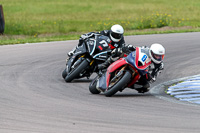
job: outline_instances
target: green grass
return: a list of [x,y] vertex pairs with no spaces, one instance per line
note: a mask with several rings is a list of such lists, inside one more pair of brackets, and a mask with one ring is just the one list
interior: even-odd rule
[[[3,36],[0,36],[0,44],[28,43],[32,42],[53,41],[76,39],[83,33],[91,31],[99,31],[110,28],[113,24],[121,24],[125,30],[125,35],[145,34],[166,33],[200,31],[200,0],[122,0],[81,0],[17,0],[1,0],[0,4],[2,4],[5,18],[5,31]],[[162,27],[168,27],[164,31]]]

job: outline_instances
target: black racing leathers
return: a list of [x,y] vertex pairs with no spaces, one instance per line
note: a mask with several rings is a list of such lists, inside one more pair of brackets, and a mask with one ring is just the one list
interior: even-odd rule
[[[111,49],[117,48],[121,48],[123,46],[121,45],[125,43],[124,36],[122,36],[121,40],[118,42],[113,42],[112,40],[111,44],[111,46],[112,44]],[[100,35],[108,36],[111,40],[110,35],[111,30],[104,30],[102,31],[96,33],[98,34],[102,34]]]

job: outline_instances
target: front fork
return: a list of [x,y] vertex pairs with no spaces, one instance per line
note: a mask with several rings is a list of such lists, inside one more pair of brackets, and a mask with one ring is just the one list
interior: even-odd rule
[[[132,78],[131,78],[132,79],[131,82],[127,86],[129,87],[132,86],[139,79],[140,75],[138,74],[137,70],[133,70],[131,71],[132,72]],[[120,77],[124,72],[128,66],[128,65],[125,65],[124,67],[122,67],[122,69],[116,74],[115,78],[112,79],[112,81],[115,80]],[[131,68],[128,68],[131,69]],[[129,66],[129,67],[131,67]]]
[[[76,65],[79,64],[80,61],[77,60],[80,60],[81,58],[84,58],[86,56],[86,54],[81,55],[76,61],[74,62],[74,60],[77,57],[73,55],[73,56],[70,57],[66,59],[66,72],[69,73],[69,71],[71,71],[71,69],[75,68]],[[71,63],[68,63],[70,61]],[[78,62],[77,61],[78,61]],[[74,62],[74,63],[73,62]]]
[[115,74],[115,77],[110,81],[113,82],[123,75],[124,72],[127,67],[127,65],[123,66],[120,70],[121,71],[117,71]]

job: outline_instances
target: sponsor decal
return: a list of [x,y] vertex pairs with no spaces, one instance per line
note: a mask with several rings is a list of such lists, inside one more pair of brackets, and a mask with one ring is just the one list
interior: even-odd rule
[[144,55],[142,58],[142,60],[144,63],[147,58],[147,55]]
[[108,37],[107,42],[111,42],[111,41]]
[[116,47],[120,46],[118,44],[114,44],[115,48]]
[[89,41],[90,46],[91,45],[94,45],[94,41]]
[[99,55],[99,57],[103,58],[107,58],[107,56],[105,56]]
[[102,47],[108,47],[108,43],[104,40],[100,41],[102,42],[98,42],[104,46]]
[[100,50],[104,50],[103,49],[100,45],[98,46]]

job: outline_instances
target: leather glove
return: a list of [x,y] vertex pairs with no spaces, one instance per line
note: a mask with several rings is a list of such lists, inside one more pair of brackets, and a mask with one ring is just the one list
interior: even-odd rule
[[122,47],[122,52],[125,53],[129,53],[130,51],[128,47]]
[[132,45],[128,44],[128,49],[131,51],[135,51],[136,49],[137,48]]
[[164,65],[163,61],[160,65],[159,70],[163,70],[164,69]]
[[132,53],[130,52],[137,50],[135,49],[137,48],[132,45],[128,44],[124,44],[124,47],[123,45],[122,50],[123,52],[129,54],[127,53]]

